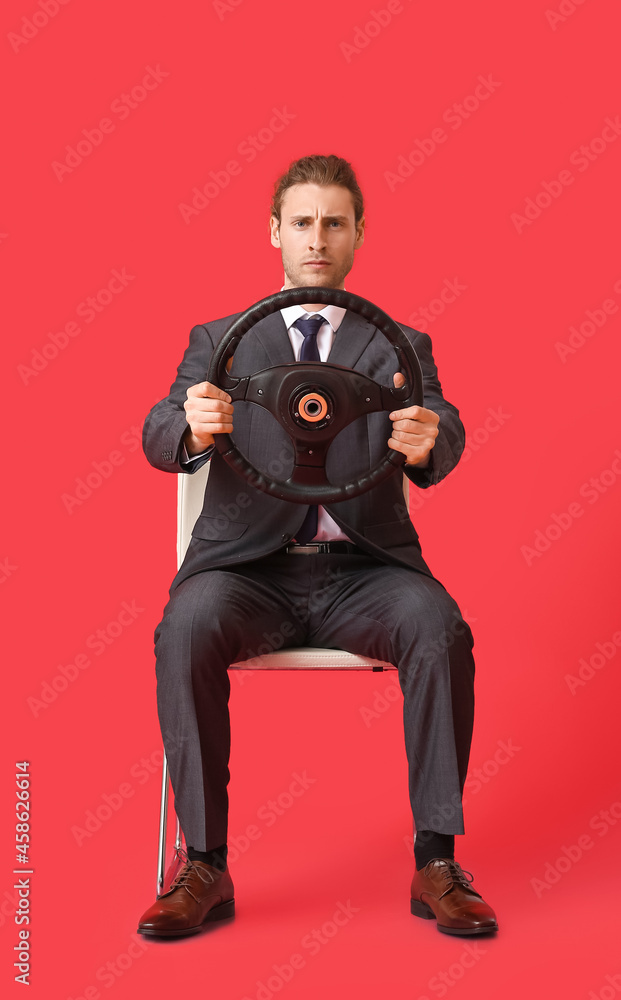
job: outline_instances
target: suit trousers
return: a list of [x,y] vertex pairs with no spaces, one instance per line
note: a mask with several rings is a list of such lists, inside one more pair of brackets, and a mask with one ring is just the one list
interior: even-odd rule
[[173,590],[155,634],[158,714],[175,797],[175,806],[187,844],[203,852],[227,842],[230,737],[228,665],[275,649],[300,645],[341,649],[394,663],[403,697],[403,716],[410,799],[415,827],[450,834],[464,833],[462,795],[468,766],[474,715],[474,668],[472,634],[457,605],[440,582],[410,568],[386,564],[371,556],[354,554],[291,555],[283,551],[257,561],[196,573]]

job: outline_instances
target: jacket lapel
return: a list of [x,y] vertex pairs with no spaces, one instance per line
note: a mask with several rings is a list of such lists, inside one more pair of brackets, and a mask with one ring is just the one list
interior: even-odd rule
[[[368,346],[376,332],[376,328],[370,323],[348,309],[335,335],[330,353],[327,360],[331,363],[353,368]],[[254,335],[267,355],[270,365],[277,365],[295,362],[293,351],[283,317],[279,311],[256,323],[254,330]]]
[[294,362],[295,358],[291,344],[282,314],[279,311],[258,322],[254,329],[255,336],[262,346],[269,360],[271,366]]
[[340,365],[353,369],[375,334],[376,330],[374,326],[352,311],[347,310],[335,335],[330,353],[327,360],[331,363]]

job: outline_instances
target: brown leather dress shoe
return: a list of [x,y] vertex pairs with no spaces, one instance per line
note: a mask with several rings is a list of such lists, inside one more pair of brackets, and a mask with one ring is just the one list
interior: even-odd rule
[[431,860],[422,870],[415,872],[411,887],[411,913],[426,919],[437,919],[437,929],[443,933],[464,936],[493,932],[498,929],[496,918],[493,910],[472,887],[471,883],[473,879],[471,873],[463,871],[460,865],[451,859],[439,858]]
[[164,936],[181,936],[199,932],[207,922],[234,916],[234,889],[228,866],[224,872],[200,861],[191,861],[184,850],[178,850],[177,855],[183,864],[173,881],[169,890],[161,895],[143,915],[138,926],[138,932],[145,935]]

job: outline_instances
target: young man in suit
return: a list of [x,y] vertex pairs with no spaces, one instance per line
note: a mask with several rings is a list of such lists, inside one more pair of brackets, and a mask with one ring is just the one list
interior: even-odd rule
[[[213,350],[236,315],[195,327],[169,395],[152,409],[145,422],[142,444],[150,463],[164,471],[190,474],[207,461],[212,463],[203,509],[155,636],[159,718],[187,854],[172,885],[142,916],[138,930],[145,934],[168,936],[196,933],[206,922],[233,915],[233,886],[226,859],[230,734],[228,665],[252,654],[268,635],[276,635],[280,644],[341,648],[394,663],[404,697],[404,728],[411,802],[416,832],[411,908],[415,915],[436,919],[439,931],[460,936],[496,931],[496,917],[454,858],[454,835],[463,833],[462,793],[468,765],[474,712],[472,635],[457,606],[423,560],[417,536],[403,503],[400,471],[361,496],[323,507],[290,503],[259,491],[241,480],[214,449],[214,434],[235,432],[235,442],[252,464],[285,479],[292,460],[291,441],[268,413],[250,403],[232,403],[229,394],[205,380]],[[285,287],[342,288],[364,238],[363,198],[350,163],[336,156],[308,156],[294,162],[275,185],[270,221],[271,243],[281,252]],[[424,380],[424,405],[371,414],[350,424],[333,444],[332,481],[347,481],[362,474],[391,448],[405,454],[405,476],[422,488],[439,482],[458,462],[466,440],[457,409],[444,399],[427,335],[402,326],[420,359]],[[247,373],[294,360],[327,361],[362,371],[383,384],[403,385],[394,352],[374,325],[341,307],[309,303],[266,316],[241,340],[230,373]]]

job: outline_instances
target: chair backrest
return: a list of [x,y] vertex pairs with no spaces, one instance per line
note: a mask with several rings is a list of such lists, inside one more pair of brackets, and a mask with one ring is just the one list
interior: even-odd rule
[[[192,531],[203,505],[204,495],[209,473],[211,462],[207,462],[194,474],[182,473],[178,475],[177,518],[177,561],[179,567],[183,561],[191,536]],[[403,489],[406,505],[409,511],[409,481],[404,474],[403,479]]]
[[193,474],[184,473],[178,474],[177,511],[177,557],[178,567],[181,566],[190,541],[192,530],[202,509],[205,491],[211,463],[209,460]]

